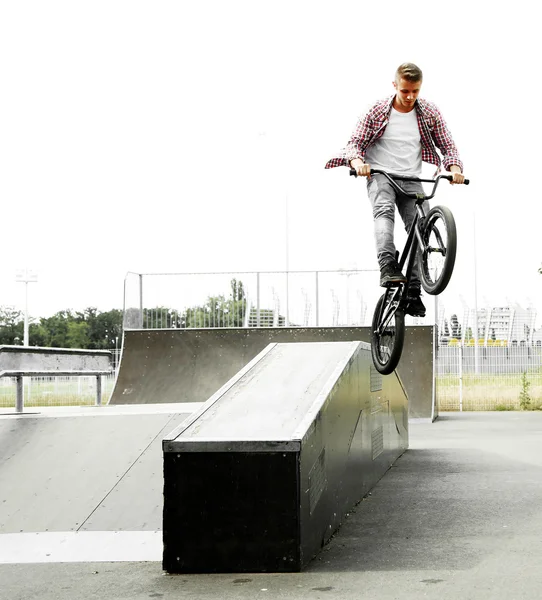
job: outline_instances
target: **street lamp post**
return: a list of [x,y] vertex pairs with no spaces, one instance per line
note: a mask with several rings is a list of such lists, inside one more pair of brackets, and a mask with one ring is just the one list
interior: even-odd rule
[[38,281],[38,277],[36,272],[27,268],[21,269],[16,272],[16,282],[20,282],[25,283],[25,308],[24,331],[24,340],[23,342],[24,346],[29,346],[29,327],[28,304],[28,283],[36,282]]
[[479,375],[479,344],[478,321],[478,302],[477,295],[478,297],[477,280],[477,269],[476,246],[476,212],[473,207],[473,236],[474,280],[474,326],[475,330],[474,339],[475,374]]

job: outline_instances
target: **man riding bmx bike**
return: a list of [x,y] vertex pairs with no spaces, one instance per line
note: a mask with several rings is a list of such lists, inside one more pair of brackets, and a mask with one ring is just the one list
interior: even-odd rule
[[[415,201],[398,194],[383,174],[370,175],[371,168],[385,171],[391,174],[420,177],[423,162],[434,164],[438,168],[442,166],[453,175],[452,184],[464,184],[463,166],[449,130],[439,109],[432,103],[419,97],[423,76],[422,71],[413,63],[404,63],[397,69],[394,82],[395,94],[374,104],[359,120],[346,147],[326,164],[325,168],[348,166],[355,170],[358,176],[367,177],[368,196],[372,206],[377,257],[380,269],[380,285],[384,287],[407,282],[397,263],[394,239],[394,222],[396,205],[407,232],[416,214]],[[421,288],[417,263],[413,270],[408,292],[407,314],[422,317],[427,313],[421,298]],[[404,192],[423,193],[422,184],[417,182],[397,181]],[[442,160],[437,151],[437,147],[442,155]]]

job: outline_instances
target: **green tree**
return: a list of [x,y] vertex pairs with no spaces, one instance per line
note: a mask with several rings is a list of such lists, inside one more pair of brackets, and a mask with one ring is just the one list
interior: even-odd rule
[[450,323],[452,332],[452,337],[456,339],[461,339],[461,325],[460,325],[456,314],[453,314],[450,319]]
[[96,319],[96,332],[101,336],[95,340],[91,335],[91,340],[95,341],[98,345],[102,339],[101,346],[96,346],[105,349],[112,349],[120,346],[122,342],[123,322],[123,311],[118,309],[112,309],[112,310],[100,313]]
[[[162,306],[158,306],[153,308],[144,310],[143,321],[143,328],[176,328],[185,326],[184,319],[181,323],[181,318],[176,310]],[[139,317],[136,315],[131,318],[134,323],[139,323]]]
[[44,334],[41,345],[48,347],[53,347],[68,348],[68,322],[73,319],[73,315],[70,310],[64,310],[56,313],[50,317],[40,319],[40,324],[42,327],[42,331]]
[[24,340],[24,318],[21,311],[9,306],[2,306],[0,309],[0,344],[7,345],[12,345],[23,344]]
[[228,312],[229,314],[228,303],[223,295],[218,296],[210,296],[202,306],[195,306],[186,310],[184,316],[184,321],[185,327],[192,328],[224,327],[228,326]]
[[40,323],[31,323],[29,326],[29,344],[32,346],[36,346],[47,347],[49,342],[50,336],[47,327],[42,324],[40,319]]
[[48,318],[41,318],[39,322],[31,324],[29,328],[29,345],[52,347],[100,349],[113,349],[121,345],[123,314],[121,310],[115,309],[101,313],[94,307],[90,307],[81,312],[74,312],[70,310],[60,311]]
[[84,321],[70,320],[68,323],[66,340],[67,340],[67,348],[89,348],[89,325]]
[[234,302],[241,302],[245,300],[245,296],[244,287],[242,281],[237,281],[235,278],[230,281],[231,291],[231,297]]
[[99,313],[96,307],[89,307],[81,314],[82,318],[88,327],[88,348],[95,349],[110,349],[115,348],[117,341],[119,345],[122,335],[122,327],[123,315],[121,310],[115,309],[105,312]]
[[215,296],[209,296],[203,305],[190,308],[185,311],[181,318],[181,322],[182,326],[190,328],[225,327],[243,327],[246,310],[246,298],[243,283],[233,278],[230,283],[230,296],[227,300],[223,295]]

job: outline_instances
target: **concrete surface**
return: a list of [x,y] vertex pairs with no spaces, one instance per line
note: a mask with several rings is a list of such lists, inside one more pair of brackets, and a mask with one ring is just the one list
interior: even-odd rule
[[542,413],[443,413],[435,423],[412,423],[410,430],[410,448],[352,513],[321,554],[304,573],[297,574],[191,575],[169,576],[163,574],[160,563],[69,563],[27,565],[0,565],[0,597],[15,600],[38,597],[42,600],[105,598],[139,600],[151,598],[222,599],[366,599],[417,599],[421,598],[491,600],[539,599],[542,592]]
[[[163,499],[162,438],[189,416],[184,405],[174,404],[161,407],[97,407],[53,409],[35,409],[35,413],[23,416],[0,416],[0,563],[6,555],[6,534],[36,534],[38,544],[51,543],[55,548],[58,538],[51,533],[120,531],[151,532],[161,529]],[[81,539],[70,535],[60,540],[64,547]],[[27,537],[9,538],[10,543],[22,539],[23,549],[28,544]],[[145,536],[141,542],[146,545]]]

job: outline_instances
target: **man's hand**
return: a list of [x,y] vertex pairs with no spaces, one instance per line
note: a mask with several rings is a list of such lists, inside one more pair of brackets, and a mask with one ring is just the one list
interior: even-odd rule
[[450,172],[452,173],[453,179],[450,183],[451,184],[463,184],[465,179],[465,177],[462,173],[460,167],[456,165],[451,165],[450,168]]
[[371,169],[370,165],[365,163],[361,159],[357,158],[351,161],[350,166],[355,170],[357,175],[366,177],[371,178],[370,169]]

